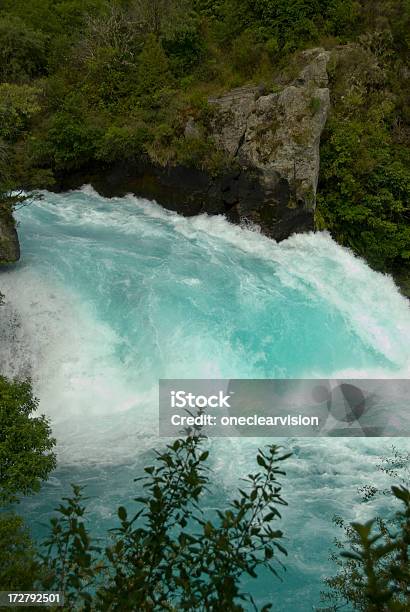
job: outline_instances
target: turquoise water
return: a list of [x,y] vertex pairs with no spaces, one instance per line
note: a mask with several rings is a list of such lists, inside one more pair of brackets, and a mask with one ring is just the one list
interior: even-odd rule
[[[10,375],[31,374],[42,411],[50,417],[58,445],[59,467],[40,495],[25,501],[23,506],[37,536],[71,481],[89,485],[91,523],[96,535],[113,525],[116,505],[129,503],[136,491],[132,479],[150,459],[150,450],[162,443],[157,438],[157,378],[376,377],[408,377],[410,368],[410,314],[407,302],[400,296],[390,278],[374,272],[325,234],[295,236],[278,245],[251,228],[234,227],[220,217],[183,218],[150,202],[132,197],[107,200],[88,188],[61,195],[45,193],[43,199],[18,211],[23,261],[0,275],[0,289],[8,301],[1,311],[0,371]],[[283,441],[296,453],[289,463],[283,494],[290,504],[283,521],[289,555],[283,583],[265,577],[250,588],[259,602],[273,600],[277,610],[305,611],[319,604],[321,577],[331,570],[327,560],[330,543],[335,534],[330,519],[335,512],[350,518],[363,518],[374,508],[359,504],[356,486],[382,478],[375,470],[378,455],[389,449],[388,440],[344,439],[310,440],[306,438]],[[248,473],[260,440],[230,439],[210,441],[216,493],[205,502],[211,509],[225,502],[241,476]],[[397,445],[409,447],[407,441],[396,441]]]

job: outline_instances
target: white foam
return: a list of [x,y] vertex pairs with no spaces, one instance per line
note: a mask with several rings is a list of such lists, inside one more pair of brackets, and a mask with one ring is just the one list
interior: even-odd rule
[[[32,379],[34,392],[41,400],[40,411],[50,417],[54,435],[58,438],[60,459],[64,462],[96,462],[109,463],[133,458],[137,438],[141,448],[149,448],[156,428],[155,414],[150,408],[156,400],[156,388],[137,389],[127,378],[115,354],[118,339],[114,331],[97,319],[89,305],[82,303],[76,294],[54,282],[49,284],[27,265],[1,277],[1,288],[7,299],[7,311],[0,311],[0,328],[9,342],[1,346],[0,361],[1,371],[10,378],[29,375]],[[134,426],[124,425],[129,418],[131,412]],[[143,372],[137,372],[136,376],[143,376]]]

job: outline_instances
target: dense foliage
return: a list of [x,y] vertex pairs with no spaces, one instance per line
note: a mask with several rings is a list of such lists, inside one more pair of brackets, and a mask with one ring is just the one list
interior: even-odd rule
[[33,587],[34,582],[40,578],[40,562],[28,529],[24,524],[22,517],[10,512],[0,512],[0,586],[2,590],[11,590],[17,586],[21,589],[29,589]]
[[321,172],[319,206],[320,223],[331,230],[338,241],[365,257],[375,269],[392,271],[410,295],[409,273],[410,265],[410,75],[409,67],[410,49],[410,2],[383,2],[379,0],[370,5],[364,16],[363,32],[359,37],[359,45],[340,51],[331,73],[332,113],[321,148]]
[[[56,467],[56,459],[53,449],[55,441],[51,436],[51,429],[45,417],[35,415],[39,403],[34,396],[29,382],[11,381],[0,375],[0,590],[11,589],[18,585],[22,590],[31,588],[34,580],[40,577],[40,563],[28,530],[24,524],[23,519],[12,511],[11,504],[18,502],[21,496],[38,492],[42,481],[47,479],[50,473]],[[0,308],[3,298],[0,293]]]
[[39,403],[33,396],[30,382],[12,382],[0,375],[0,506],[18,500],[19,496],[35,492],[40,489],[41,481],[46,479],[51,471],[55,468],[56,460],[53,451],[55,440],[51,436],[51,430],[48,422],[44,416],[34,416]]
[[[1,81],[8,84],[0,92],[0,110],[8,107],[0,137],[16,142],[16,166],[20,181],[34,182],[39,168],[47,169],[51,181],[53,173],[80,167],[92,161],[112,161],[129,157],[147,156],[157,163],[164,164],[190,161],[184,149],[183,128],[187,112],[196,114],[206,122],[206,95],[252,80],[272,79],[276,65],[287,54],[302,46],[318,42],[323,36],[342,35],[354,27],[359,5],[352,0],[334,0],[330,3],[322,0],[293,0],[246,2],[238,3],[231,0],[108,0],[68,1],[33,0],[28,8],[24,0],[4,0],[0,17]],[[193,163],[206,165],[214,152],[204,133],[191,154]],[[29,138],[27,127],[27,119],[32,119]]]

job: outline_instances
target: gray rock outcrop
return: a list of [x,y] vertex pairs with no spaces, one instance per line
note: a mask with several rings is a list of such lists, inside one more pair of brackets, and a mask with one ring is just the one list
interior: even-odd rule
[[7,209],[2,209],[0,206],[0,264],[11,263],[18,261],[20,257],[20,247],[14,220],[11,212]]
[[[278,239],[286,238],[293,230],[313,229],[320,159],[319,154],[320,138],[325,125],[330,105],[327,69],[330,53],[319,48],[306,51],[300,55],[299,60],[303,66],[296,79],[283,86],[278,86],[278,91],[262,96],[259,88],[239,88],[220,97],[208,100],[216,109],[212,133],[215,142],[231,159],[236,161],[239,169],[237,186],[233,183],[225,188],[225,203],[231,217],[237,220],[247,219],[260,225],[264,233]],[[243,173],[254,177],[254,186],[258,195],[259,202],[248,192],[249,186],[241,190],[240,178]]]

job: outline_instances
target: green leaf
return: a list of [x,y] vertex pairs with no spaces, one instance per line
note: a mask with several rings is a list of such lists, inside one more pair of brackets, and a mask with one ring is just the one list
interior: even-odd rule
[[127,512],[125,508],[126,507],[120,506],[118,509],[118,515],[121,521],[124,522],[126,521],[127,517]]
[[262,467],[267,468],[266,462],[265,461],[263,457],[259,454],[257,456],[257,463]]

